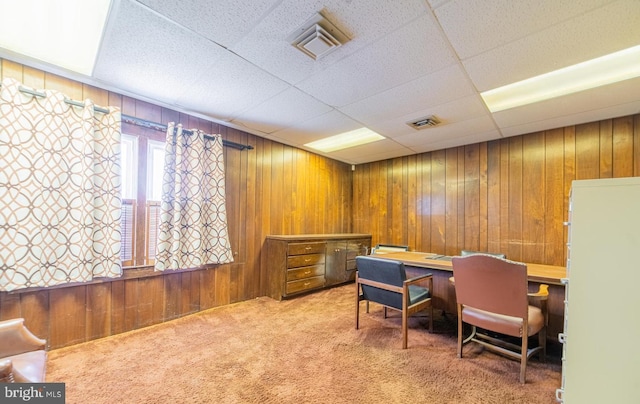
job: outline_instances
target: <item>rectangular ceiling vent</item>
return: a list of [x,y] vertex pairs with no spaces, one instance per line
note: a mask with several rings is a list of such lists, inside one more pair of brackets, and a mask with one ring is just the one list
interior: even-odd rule
[[308,56],[316,60],[324,56],[333,51],[349,40],[349,38],[330,22],[317,12],[313,17],[306,21],[305,24],[292,33],[287,39],[292,45]]
[[414,121],[407,122],[407,124],[415,129],[423,129],[432,127],[436,126],[441,123],[440,122],[435,116],[427,116],[429,117],[424,117]]

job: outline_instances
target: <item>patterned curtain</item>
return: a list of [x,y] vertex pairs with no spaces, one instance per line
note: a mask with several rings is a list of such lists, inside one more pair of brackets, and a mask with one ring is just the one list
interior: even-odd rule
[[111,112],[106,114],[95,112],[91,101],[86,99],[84,108],[73,106],[65,102],[65,95],[51,90],[39,91],[47,97],[36,97],[20,91],[20,84],[13,79],[4,79],[0,92],[0,291],[6,291],[30,287],[44,287],[73,282],[85,282],[97,277],[119,277],[122,272],[120,258],[120,215],[121,210],[119,157],[120,153],[120,111],[116,108],[110,108]]
[[222,138],[218,135],[207,135],[200,130],[183,131],[182,126],[169,123],[167,130],[165,150],[165,164],[163,178],[163,190],[155,266],[156,270],[193,268],[208,264],[220,264],[233,262],[228,233],[225,200],[225,181]]

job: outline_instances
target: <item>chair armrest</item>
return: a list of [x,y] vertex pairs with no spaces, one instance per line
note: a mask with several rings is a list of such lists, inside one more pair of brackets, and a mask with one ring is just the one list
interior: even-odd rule
[[405,280],[405,283],[408,284],[413,284],[425,279],[432,278],[433,275],[430,272],[429,274],[425,274],[421,275]]
[[38,350],[44,350],[46,346],[46,340],[38,338],[25,327],[23,317],[9,320],[0,321],[0,358],[16,355],[27,352]]
[[14,382],[13,371],[12,361],[9,359],[2,359],[4,360],[0,360],[0,383],[12,383]]
[[528,293],[528,297],[532,298],[536,300],[547,300],[549,294],[548,290],[549,286],[545,284],[541,284],[540,286],[539,284],[539,290],[536,292],[532,292]]

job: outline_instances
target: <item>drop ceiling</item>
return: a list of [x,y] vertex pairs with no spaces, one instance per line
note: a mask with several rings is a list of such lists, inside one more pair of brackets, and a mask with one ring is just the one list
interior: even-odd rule
[[[387,139],[322,155],[348,163],[357,164],[442,149],[640,112],[640,78],[634,79],[491,114],[480,96],[481,92],[640,44],[640,0],[283,0],[189,0],[113,0],[92,76],[78,76],[0,48],[0,56],[61,74],[100,87],[218,122],[262,137],[307,150],[305,143],[363,127],[376,131]],[[316,61],[295,48],[287,38],[318,12],[350,39]],[[441,124],[418,131],[406,123],[429,116],[435,116]]]

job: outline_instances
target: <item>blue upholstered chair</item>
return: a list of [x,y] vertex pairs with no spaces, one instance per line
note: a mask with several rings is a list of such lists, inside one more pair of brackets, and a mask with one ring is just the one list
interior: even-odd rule
[[433,309],[431,304],[432,274],[427,274],[408,279],[407,278],[403,262],[377,258],[370,256],[357,256],[356,261],[357,266],[356,281],[356,290],[357,294],[356,307],[356,329],[359,328],[360,301],[366,301],[366,309],[368,313],[369,301],[383,305],[384,318],[387,318],[387,309],[399,310],[402,316],[402,327],[403,349],[407,349],[407,339],[408,317],[413,314],[429,308],[429,332],[433,331]]

